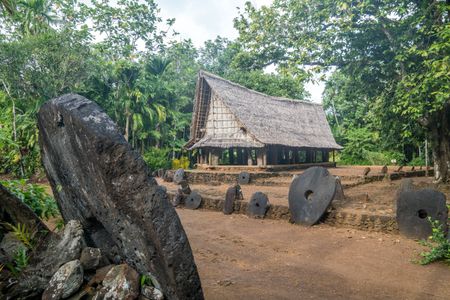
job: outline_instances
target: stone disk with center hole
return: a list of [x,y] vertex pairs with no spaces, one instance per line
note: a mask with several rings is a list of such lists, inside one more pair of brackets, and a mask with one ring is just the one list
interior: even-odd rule
[[238,183],[241,184],[248,184],[250,180],[250,174],[247,172],[241,172],[238,177]]
[[264,218],[264,217],[269,206],[269,201],[267,195],[261,192],[255,192],[252,196],[249,203],[247,213],[249,216],[259,218]]
[[446,199],[444,194],[438,191],[430,189],[424,189],[419,191],[407,190],[399,193],[397,200],[397,221],[400,233],[410,238],[417,239],[427,239],[432,233],[432,229],[428,217],[431,217],[432,220],[438,220],[443,226],[443,230],[447,232],[447,226],[448,210],[446,204]]
[[183,181],[185,176],[185,172],[184,169],[181,168],[176,170],[174,175],[173,178],[173,182],[177,184],[179,184]]
[[320,219],[327,209],[334,197],[336,189],[336,181],[335,177],[329,174],[328,170],[322,167],[312,167],[307,169],[304,173],[295,178],[292,182],[290,186],[288,198],[289,202],[289,207],[292,219],[295,223],[309,226],[313,225]]
[[199,193],[195,191],[193,191],[186,197],[185,202],[185,207],[189,209],[196,209],[200,206],[201,202],[201,197]]

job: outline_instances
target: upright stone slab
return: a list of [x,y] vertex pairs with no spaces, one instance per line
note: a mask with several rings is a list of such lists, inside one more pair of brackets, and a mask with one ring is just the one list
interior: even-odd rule
[[438,220],[442,224],[444,232],[447,232],[447,226],[448,210],[446,204],[446,198],[444,194],[438,191],[430,189],[426,189],[415,191],[410,189],[406,189],[400,193],[397,199],[397,221],[400,233],[410,238],[417,239],[427,239],[432,233],[432,229],[428,217],[434,220]]
[[334,197],[336,189],[336,181],[335,177],[329,174],[328,170],[322,167],[311,167],[291,182],[288,198],[289,202],[289,207],[292,219],[295,223],[310,226],[315,224],[321,217],[324,214]]
[[202,299],[203,295],[199,278],[189,243],[179,219],[166,194],[157,184],[140,155],[131,149],[116,125],[96,104],[81,96],[73,94],[69,94],[51,100],[44,104],[39,111],[38,122],[43,164],[64,220],[79,219],[85,231],[85,238],[89,246],[99,248],[111,259],[118,255],[141,274],[151,272],[157,276],[164,293],[168,299]]
[[177,184],[180,184],[184,179],[185,181],[185,173],[184,169],[180,168],[175,171],[173,178],[173,182]]
[[240,190],[240,186],[236,184],[228,188],[226,192],[223,210],[223,213],[227,215],[230,214],[232,214],[234,210],[234,203],[237,197]]
[[201,196],[198,192],[194,190],[186,197],[185,202],[185,207],[189,209],[194,209],[194,210],[200,207],[201,203]]
[[264,218],[267,211],[270,205],[267,195],[261,192],[255,192],[251,197],[248,207],[247,212],[248,215],[252,217],[259,218]]

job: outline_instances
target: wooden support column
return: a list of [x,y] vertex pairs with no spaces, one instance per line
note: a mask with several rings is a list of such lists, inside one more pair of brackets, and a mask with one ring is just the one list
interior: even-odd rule
[[210,161],[210,165],[215,166],[217,166],[219,163],[220,150],[214,149],[209,153],[211,154],[210,157],[211,157]]
[[333,150],[332,154],[333,158],[333,162],[335,162],[335,150]]
[[263,166],[266,167],[267,165],[267,150],[268,152],[267,148],[263,148]]
[[247,149],[247,165],[251,166],[252,164],[253,166],[253,160],[251,151],[253,150],[251,149]]
[[256,150],[257,166],[262,167],[266,165],[265,162],[266,158],[266,149],[264,148],[259,148]]

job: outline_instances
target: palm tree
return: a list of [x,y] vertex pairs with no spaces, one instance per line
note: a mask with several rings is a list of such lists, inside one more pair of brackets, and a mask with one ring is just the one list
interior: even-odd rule
[[16,10],[16,1],[14,0],[0,0],[0,6],[1,10],[2,10],[6,11],[8,15],[12,16],[15,14]]

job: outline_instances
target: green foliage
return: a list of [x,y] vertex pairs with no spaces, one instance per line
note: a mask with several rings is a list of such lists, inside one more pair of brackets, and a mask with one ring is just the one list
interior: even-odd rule
[[0,181],[1,184],[5,186],[8,190],[26,204],[39,216],[44,219],[57,216],[59,213],[55,200],[49,195],[45,191],[44,187],[38,184],[34,184],[26,183],[26,180],[22,179],[23,180],[16,180]]
[[450,242],[447,238],[447,236],[442,228],[443,228],[442,224],[437,220],[432,220],[429,216],[428,219],[432,227],[432,234],[427,241],[421,241],[420,243],[425,246],[429,248],[429,250],[425,251],[420,254],[422,258],[419,263],[423,265],[429,264],[436,261],[445,261],[446,263],[450,263]]
[[413,166],[425,166],[425,159],[422,157],[416,157],[408,163],[408,165]]
[[190,164],[189,158],[185,156],[181,156],[180,159],[173,159],[171,163],[172,169],[180,169],[178,168],[188,169]]
[[6,228],[14,234],[16,238],[24,244],[27,248],[28,249],[32,249],[35,245],[36,241],[35,239],[38,232],[37,228],[29,228],[24,224],[19,223],[15,225],[8,223],[2,223]]
[[171,165],[170,163],[169,154],[170,150],[166,149],[150,148],[143,155],[143,157],[147,164],[150,168],[152,170],[156,170],[161,168],[165,169],[169,169]]
[[21,272],[27,267],[29,262],[29,258],[27,255],[27,249],[26,249],[22,247],[17,250],[17,251],[13,258],[14,258],[14,262],[5,264],[10,271],[13,276],[13,277],[18,278]]

